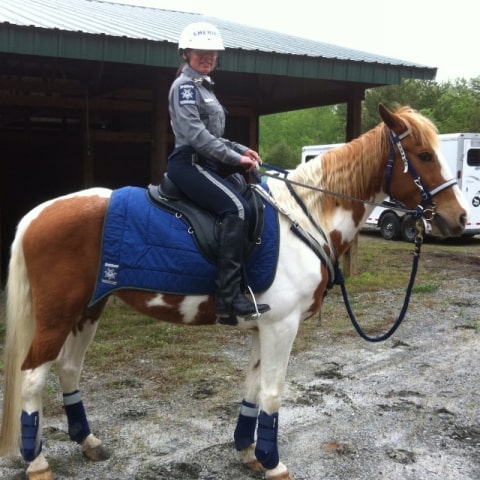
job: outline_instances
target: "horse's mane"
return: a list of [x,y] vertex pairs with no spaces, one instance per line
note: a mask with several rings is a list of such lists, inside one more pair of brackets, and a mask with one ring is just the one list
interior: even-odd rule
[[[339,195],[343,195],[359,198],[372,200],[381,189],[385,171],[382,161],[382,152],[388,151],[389,147],[388,130],[383,122],[351,142],[324,153],[319,157],[299,166],[289,174],[288,178],[294,182],[313,187],[309,189],[296,185],[294,187],[311,212],[325,213],[332,212],[335,207],[343,204],[347,209],[352,202]],[[434,124],[409,106],[397,106],[395,113],[402,119],[416,143],[438,146],[438,132]],[[273,195],[287,210],[298,213],[302,218],[296,202],[282,181],[273,180],[268,183]],[[337,196],[319,192],[319,189],[337,193]]]
[[[371,177],[375,167],[374,163],[379,161],[379,154],[385,141],[382,124],[373,129],[349,143],[326,152],[306,163],[300,165],[288,175],[288,180],[294,181],[294,188],[311,211],[328,211],[343,200],[339,197],[320,192],[322,190],[362,198],[365,194],[365,188],[372,182]],[[274,196],[288,211],[295,212],[302,216],[298,208],[298,204],[288,190],[284,182],[277,180],[270,180],[269,186]],[[304,188],[296,184],[307,185],[312,188]]]

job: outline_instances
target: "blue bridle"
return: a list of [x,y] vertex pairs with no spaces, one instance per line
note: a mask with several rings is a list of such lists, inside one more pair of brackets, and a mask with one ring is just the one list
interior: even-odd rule
[[446,189],[457,185],[457,180],[454,178],[449,179],[431,190],[427,189],[423,183],[420,176],[416,172],[402,145],[401,141],[411,133],[407,130],[398,136],[391,130],[389,130],[390,152],[386,170],[386,192],[394,203],[401,208],[406,208],[403,204],[392,196],[390,191],[393,169],[393,163],[395,158],[395,154],[394,150],[396,145],[404,165],[404,173],[409,172],[412,176],[415,184],[419,190],[421,197],[421,202],[410,214],[417,218],[424,218],[431,221],[435,215],[436,204],[433,200],[433,196]]

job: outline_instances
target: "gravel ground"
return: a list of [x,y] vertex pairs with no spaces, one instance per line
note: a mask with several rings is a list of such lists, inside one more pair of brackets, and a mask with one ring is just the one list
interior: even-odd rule
[[[367,343],[354,334],[335,336],[328,332],[328,317],[323,318],[324,327],[316,329],[316,348],[292,356],[280,416],[280,456],[297,480],[375,480],[478,480],[480,476],[480,328],[478,284],[480,277],[480,241],[475,240],[468,243],[460,256],[440,251],[422,255],[421,268],[450,272],[450,281],[441,283],[440,290],[430,295],[413,296],[405,321],[391,340],[377,344]],[[100,463],[86,462],[68,438],[60,403],[49,405],[44,431],[44,451],[54,470],[56,480],[225,480],[260,479],[263,475],[245,470],[239,463],[232,439],[241,393],[242,378],[240,373],[247,363],[248,340],[237,336],[217,354],[229,356],[239,369],[239,378],[221,378],[212,373],[190,385],[179,385],[171,394],[146,401],[145,392],[154,388],[155,378],[138,378],[127,370],[88,375],[88,356],[82,389],[92,429],[112,452],[111,459]],[[396,318],[403,301],[403,291],[385,291],[373,294],[365,293],[356,296],[356,301],[369,305],[366,314]],[[20,458],[0,459],[0,478],[5,480],[24,479],[24,465]],[[345,307],[338,295],[329,294],[323,310]]]

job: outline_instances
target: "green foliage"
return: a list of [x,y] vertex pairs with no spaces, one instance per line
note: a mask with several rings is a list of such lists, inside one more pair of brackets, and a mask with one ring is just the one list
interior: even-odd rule
[[470,80],[458,79],[453,82],[438,83],[431,81],[424,81],[408,79],[403,81],[400,85],[384,87],[368,90],[362,109],[362,131],[366,131],[374,127],[378,122],[377,106],[381,101],[388,107],[393,107],[397,104],[409,105],[422,113],[433,121],[441,133],[468,132],[480,132],[480,77]]
[[[372,129],[379,123],[378,104],[382,103],[392,109],[398,104],[411,106],[433,121],[441,133],[470,132],[480,132],[480,77],[468,80],[460,78],[452,82],[439,83],[432,81],[425,81],[406,79],[399,85],[374,88],[367,91],[362,106],[362,133]],[[264,116],[260,118],[260,153],[265,162],[285,168],[293,168],[300,162],[301,150],[304,145],[327,144],[344,142],[346,134],[346,105],[333,105]]]
[[393,108],[397,105],[408,105],[425,114],[426,110],[435,106],[448,88],[447,86],[438,84],[430,81],[422,81],[410,79],[406,79],[399,85],[395,85],[367,90],[362,107],[362,131],[365,132],[375,127],[380,121],[378,113],[378,104],[382,103],[389,108]]
[[472,81],[468,82],[462,79],[451,85],[435,106],[434,113],[434,120],[441,133],[458,132],[476,132],[480,131],[480,76],[476,82]]
[[345,108],[341,106],[329,106],[281,113],[272,115],[267,115],[260,118],[260,154],[266,162],[284,168],[293,168],[301,161],[301,150],[304,145],[314,144],[335,143],[345,141],[345,133],[346,119]]
[[437,283],[432,283],[428,282],[430,283],[424,283],[416,285],[413,287],[412,292],[417,293],[437,293],[440,287]]
[[284,141],[280,141],[271,148],[267,157],[264,157],[264,162],[287,169],[291,168],[295,168],[296,165],[298,165],[298,156]]

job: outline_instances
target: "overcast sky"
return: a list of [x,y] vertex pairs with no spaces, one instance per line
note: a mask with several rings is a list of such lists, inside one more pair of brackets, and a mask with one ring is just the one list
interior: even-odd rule
[[221,0],[105,0],[121,3],[205,14],[237,22],[291,34],[324,42],[417,63],[430,67],[438,67],[436,81],[454,80],[458,78],[472,78],[480,76],[480,0],[459,0],[443,2],[436,0],[401,0],[394,2],[389,0],[295,0],[282,2],[278,0],[238,0],[234,2]]

